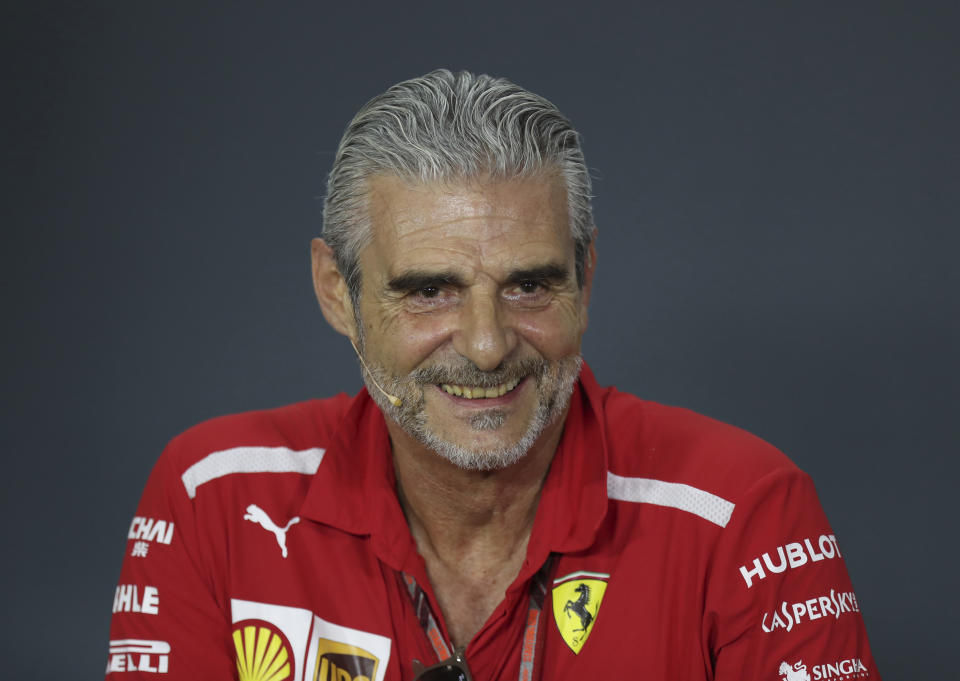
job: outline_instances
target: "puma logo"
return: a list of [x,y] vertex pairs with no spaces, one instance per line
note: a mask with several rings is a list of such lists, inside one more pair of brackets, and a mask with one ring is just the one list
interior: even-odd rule
[[258,524],[266,530],[273,533],[281,550],[282,557],[287,558],[286,534],[290,527],[300,521],[300,517],[294,517],[290,519],[286,526],[282,528],[278,527],[266,513],[261,508],[254,504],[250,504],[246,509],[246,513],[243,517],[244,520],[248,520]]

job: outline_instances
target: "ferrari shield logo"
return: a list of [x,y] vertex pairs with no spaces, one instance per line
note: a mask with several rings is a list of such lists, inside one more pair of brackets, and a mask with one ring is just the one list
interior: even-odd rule
[[594,625],[607,585],[608,574],[583,572],[577,572],[555,580],[552,595],[553,613],[561,636],[575,654],[579,654]]

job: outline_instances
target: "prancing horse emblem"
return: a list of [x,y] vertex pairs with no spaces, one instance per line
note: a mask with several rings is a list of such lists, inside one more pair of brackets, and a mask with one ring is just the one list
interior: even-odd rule
[[599,610],[606,591],[609,575],[605,573],[578,571],[555,580],[552,592],[552,600],[554,616],[560,635],[574,653],[578,655],[596,623]]
[[246,509],[246,513],[242,519],[257,523],[266,530],[273,533],[280,548],[283,557],[287,558],[286,534],[290,527],[300,521],[300,517],[294,517],[282,528],[278,527],[266,513],[261,508],[254,504],[250,504]]
[[585,583],[579,583],[575,589],[580,595],[576,601],[568,600],[564,606],[564,611],[569,619],[571,612],[579,617],[581,624],[581,628],[572,630],[575,632],[585,632],[593,620],[593,615],[585,608],[590,602],[590,595],[591,593],[589,585]]

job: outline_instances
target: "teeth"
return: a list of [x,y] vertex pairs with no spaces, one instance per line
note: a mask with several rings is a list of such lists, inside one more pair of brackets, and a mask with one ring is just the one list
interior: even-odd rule
[[514,379],[502,384],[498,386],[488,388],[464,386],[448,384],[441,384],[441,388],[449,394],[460,396],[470,399],[493,398],[501,396],[514,389],[520,383],[519,379]]

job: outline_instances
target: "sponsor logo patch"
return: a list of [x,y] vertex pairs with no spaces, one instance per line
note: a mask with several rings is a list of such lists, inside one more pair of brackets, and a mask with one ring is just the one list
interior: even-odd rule
[[552,593],[553,613],[560,635],[575,654],[579,654],[593,628],[607,585],[609,574],[601,573],[577,572],[555,580]]
[[264,510],[255,504],[251,504],[247,506],[243,519],[258,524],[265,530],[273,534],[280,548],[282,557],[286,558],[288,554],[286,543],[286,533],[292,526],[300,521],[299,516],[291,518],[283,528],[277,526]]
[[782,681],[811,681],[810,676],[805,665],[800,661],[796,662],[795,664],[791,665],[784,661],[780,663],[779,674]]
[[765,579],[769,574],[782,572],[820,561],[841,557],[839,548],[835,535],[820,535],[818,539],[814,540],[807,538],[800,542],[792,542],[779,547],[771,552],[766,552],[757,558],[753,559],[752,563],[740,567],[740,572],[746,584],[748,589],[752,587],[755,579],[759,581]]
[[234,626],[232,635],[235,648],[239,681],[284,681],[291,678],[295,664],[295,659],[290,645],[282,631],[268,622],[250,619],[237,622]]
[[832,615],[836,620],[843,614],[860,612],[854,592],[841,592],[831,589],[829,595],[823,595],[795,603],[789,604],[785,601],[781,603],[780,608],[771,612],[764,613],[761,623],[761,627],[765,633],[770,633],[778,629],[782,629],[789,632],[797,625],[805,621],[810,621]]
[[869,672],[867,668],[859,658],[852,658],[825,664],[819,664],[812,667],[812,676],[801,660],[792,665],[784,661],[780,663],[779,672],[781,681],[844,681],[855,679],[865,678],[869,676]]
[[[391,640],[387,637],[329,622],[306,609],[236,599],[230,601],[235,631],[240,630],[244,654],[247,649],[245,627],[254,627],[252,646],[252,659],[257,660],[257,651],[264,647],[264,658],[269,652],[272,640],[269,634],[277,634],[280,641],[276,650],[286,649],[290,665],[289,676],[283,675],[283,665],[278,666],[280,676],[239,676],[241,681],[384,681],[391,648]],[[238,669],[241,651],[238,647]],[[269,633],[261,633],[265,628]]]
[[110,640],[109,649],[109,655],[106,674],[133,671],[164,674],[168,672],[169,664],[170,644],[164,641],[133,639]]
[[170,546],[174,535],[174,523],[147,517],[134,516],[128,532],[128,540],[135,540],[131,552],[131,557],[147,557],[151,542]]
[[157,615],[159,607],[159,593],[157,588],[152,586],[125,585],[121,584],[116,587],[112,613],[129,612]]
[[321,638],[318,639],[316,668],[313,681],[370,681],[376,677],[379,660],[371,653],[358,647]]

